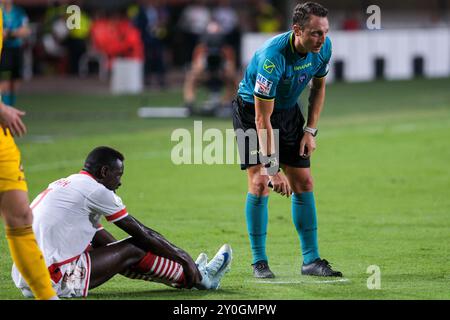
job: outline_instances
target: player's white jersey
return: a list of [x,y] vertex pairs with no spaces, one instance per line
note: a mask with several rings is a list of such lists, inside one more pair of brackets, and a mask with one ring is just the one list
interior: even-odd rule
[[51,183],[46,190],[36,197],[30,206],[33,212],[33,228],[38,244],[42,251],[47,265],[50,270],[76,259],[88,248],[96,232],[101,226],[99,220],[104,215],[108,221],[113,222],[120,220],[128,215],[127,211],[121,199],[115,193],[96,181],[89,173],[82,171],[78,174],[74,174]]

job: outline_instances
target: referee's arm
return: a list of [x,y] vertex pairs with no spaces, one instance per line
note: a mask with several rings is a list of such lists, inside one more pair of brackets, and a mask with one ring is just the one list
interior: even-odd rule
[[314,77],[311,82],[312,84],[309,97],[308,115],[307,126],[313,128],[317,128],[318,123],[321,112],[322,111],[325,99],[325,90],[326,84],[325,77],[317,78]]
[[274,99],[267,100],[260,98],[255,95],[254,97],[255,105],[255,121],[258,137],[259,138],[261,151],[264,156],[267,156],[275,153],[274,137],[273,132],[272,126],[270,120],[271,115],[274,109]]
[[[325,97],[325,90],[326,84],[325,77],[318,78],[314,77],[311,82],[312,84],[309,97],[308,116],[306,127],[317,129],[319,118],[324,105]],[[316,148],[316,144],[315,139],[313,135],[307,132],[306,131],[300,143],[300,148],[299,152],[300,156],[305,157],[310,157]]]

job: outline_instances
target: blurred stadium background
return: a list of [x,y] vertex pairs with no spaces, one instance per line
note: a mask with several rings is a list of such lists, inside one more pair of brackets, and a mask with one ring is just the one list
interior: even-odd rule
[[[195,256],[205,250],[211,256],[226,241],[233,246],[235,255],[232,270],[223,280],[223,290],[211,293],[176,291],[161,286],[118,277],[90,293],[96,299],[449,299],[450,275],[448,268],[449,247],[450,133],[450,0],[406,1],[318,0],[329,9],[330,35],[334,47],[326,99],[312,168],[315,179],[321,253],[343,271],[347,281],[329,283],[300,276],[301,255],[290,212],[290,201],[275,195],[271,197],[268,251],[277,282],[259,283],[251,277],[251,261],[244,216],[246,178],[237,165],[173,165],[170,156],[174,144],[170,137],[175,128],[185,128],[193,132],[193,120],[202,120],[204,128],[232,129],[231,119],[226,117],[140,118],[137,113],[140,107],[184,106],[183,87],[195,47],[212,16],[220,22],[226,33],[225,41],[235,50],[238,82],[252,52],[268,37],[288,29],[291,22],[291,12],[297,1],[220,0],[214,1],[128,1],[124,0],[60,1],[16,0],[29,16],[32,33],[25,43],[24,81],[18,91],[17,107],[26,110],[27,136],[19,140],[32,199],[52,181],[79,170],[87,153],[96,145],[110,145],[125,153],[126,167],[120,194],[132,214]],[[21,299],[10,278],[11,263],[2,227],[0,233],[0,299]],[[80,5],[82,16],[80,29],[67,30],[65,12],[68,4]],[[367,29],[367,6],[377,4],[381,10],[381,30]],[[369,290],[367,284],[369,265],[378,265],[381,271],[381,290]],[[152,24],[142,27],[138,21],[140,6],[145,4]],[[210,99],[210,87],[201,85],[198,101]],[[107,226],[118,238],[122,235],[114,226]],[[131,30],[143,37],[132,37]]]

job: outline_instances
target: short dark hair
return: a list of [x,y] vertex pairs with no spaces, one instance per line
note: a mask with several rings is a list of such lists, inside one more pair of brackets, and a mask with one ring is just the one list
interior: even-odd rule
[[297,5],[294,10],[293,19],[293,24],[296,24],[303,28],[309,20],[310,16],[312,15],[320,17],[327,17],[328,9],[317,3],[313,2],[302,3]]
[[99,176],[101,168],[104,166],[112,167],[116,162],[117,160],[124,161],[124,156],[118,151],[112,148],[105,146],[100,146],[92,150],[88,155],[85,161],[83,170],[84,170],[97,177]]

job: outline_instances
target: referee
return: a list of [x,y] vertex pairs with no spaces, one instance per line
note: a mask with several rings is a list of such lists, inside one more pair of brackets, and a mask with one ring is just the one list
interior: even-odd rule
[[[257,278],[271,278],[275,277],[269,266],[265,248],[268,219],[268,208],[269,184],[275,192],[288,197],[292,195],[292,215],[294,224],[300,238],[303,262],[300,274],[307,275],[343,277],[341,272],[333,270],[327,260],[321,259],[318,249],[316,209],[313,191],[313,181],[310,169],[310,157],[316,146],[318,120],[325,101],[325,79],[331,54],[331,42],[327,35],[329,27],[327,16],[328,10],[321,5],[313,2],[296,5],[294,10],[292,29],[267,41],[254,55],[239,86],[237,98],[233,102],[233,124],[238,139],[238,146],[241,157],[241,169],[247,171],[248,183],[248,191],[245,210],[247,226],[253,257],[253,275]],[[309,97],[308,116],[305,120],[297,103],[300,95],[310,82],[311,88]],[[253,130],[257,143],[243,139],[239,136],[241,132],[247,133]]]

